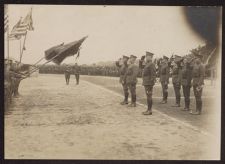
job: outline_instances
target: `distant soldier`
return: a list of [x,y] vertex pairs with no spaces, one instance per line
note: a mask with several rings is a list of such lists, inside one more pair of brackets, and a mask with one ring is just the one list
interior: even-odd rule
[[76,83],[78,86],[79,82],[80,70],[80,68],[76,62],[74,68],[74,74],[76,79]]
[[66,65],[66,68],[64,73],[65,75],[66,84],[68,85],[69,83],[71,71],[71,67],[68,65]]
[[136,91],[137,77],[139,72],[139,68],[138,67],[135,63],[135,61],[137,57],[133,55],[131,55],[129,60],[130,62],[129,66],[128,67],[127,72],[125,76],[127,84],[131,94],[131,104],[129,104],[129,107],[136,107]]
[[23,76],[20,71],[21,71],[21,66],[19,62],[17,62],[10,68],[10,72],[12,73],[10,73],[12,77],[12,89],[13,95],[14,97],[18,97],[19,95],[19,91],[18,93],[20,83],[22,79]]
[[185,107],[181,110],[188,111],[190,110],[189,106],[190,108],[190,92],[192,76],[192,68],[191,63],[192,59],[189,57],[184,57],[183,60],[181,72],[181,83],[183,91],[184,98],[185,102]]
[[172,67],[172,81],[174,89],[176,100],[176,102],[174,106],[172,107],[180,107],[180,99],[181,97],[180,93],[181,83],[181,61],[182,57],[177,55],[175,55],[175,57],[171,67]]
[[196,59],[194,63],[192,73],[193,77],[192,86],[193,84],[193,89],[196,101],[196,112],[193,113],[192,111],[189,113],[194,114],[200,115],[202,111],[202,99],[201,99],[203,88],[204,82],[204,78],[205,70],[204,66],[201,61],[201,60],[203,56],[198,54],[196,54],[197,59]]
[[167,103],[168,91],[169,78],[170,70],[168,63],[168,60],[169,58],[165,56],[163,56],[162,63],[161,63],[159,72],[160,74],[160,80],[162,88],[163,96],[163,100],[160,102],[163,104]]
[[[148,52],[146,52],[146,56],[143,56],[142,56],[140,61],[139,62],[139,68],[143,69],[142,74],[143,83],[142,83],[145,88],[145,92],[147,97],[147,101],[148,107],[147,111],[143,112],[144,115],[152,115],[152,101],[153,87],[155,83],[156,79],[156,70],[155,65],[152,61],[153,55],[155,54]],[[145,57],[146,57],[146,63],[145,65],[143,64],[144,62]]]
[[120,64],[121,60],[116,62],[116,66],[119,68],[120,80],[119,80],[122,85],[124,94],[124,101],[119,104],[123,105],[128,104],[128,95],[129,97],[128,86],[126,81],[126,77],[125,75],[127,72],[128,66],[127,62],[128,62],[129,57],[125,56],[123,56],[122,60],[122,64],[121,62]]

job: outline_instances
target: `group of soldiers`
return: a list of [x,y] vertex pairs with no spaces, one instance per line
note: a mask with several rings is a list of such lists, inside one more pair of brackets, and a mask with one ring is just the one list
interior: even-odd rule
[[12,97],[18,98],[17,97],[19,96],[19,92],[18,91],[21,80],[25,78],[26,76],[26,74],[25,73],[21,71],[22,64],[16,61],[14,64],[12,60],[7,60],[5,61],[4,80],[4,88],[5,108],[6,110],[8,106],[12,101]]
[[[162,89],[163,97],[161,103],[166,105],[168,96],[168,88],[170,73],[172,74],[172,81],[176,98],[176,101],[174,107],[179,107],[182,105],[180,104],[181,96],[180,91],[182,86],[185,104],[185,107],[181,110],[187,111],[191,114],[200,115],[202,111],[202,99],[201,99],[204,82],[204,75],[205,71],[204,66],[202,62],[202,55],[198,54],[194,54],[194,56],[188,55],[183,57],[175,55],[169,58],[166,56],[159,60],[153,60],[154,54],[150,52],[146,52],[146,55],[141,57],[139,61],[139,67],[135,62],[138,58],[132,54],[130,57],[124,56],[118,60],[115,64],[119,68],[120,78],[120,82],[122,85],[124,93],[124,99],[121,103],[121,105],[126,105],[126,103],[130,107],[136,107],[136,91],[137,77],[140,70],[141,70],[143,83],[141,84],[144,86],[147,99],[147,111],[143,112],[144,115],[152,115],[152,103],[153,88],[156,82],[156,78],[158,74]],[[194,94],[196,101],[196,110],[194,111],[190,109],[190,90],[193,85]],[[129,91],[131,95],[131,102],[132,103],[128,104]]]
[[71,67],[68,65],[67,64],[64,74],[65,72],[65,76],[66,84],[69,85],[70,77],[71,74],[73,73],[75,76],[76,80],[76,84],[79,85],[79,81],[80,71],[80,65],[79,67],[77,63],[74,63],[76,64],[72,67]]

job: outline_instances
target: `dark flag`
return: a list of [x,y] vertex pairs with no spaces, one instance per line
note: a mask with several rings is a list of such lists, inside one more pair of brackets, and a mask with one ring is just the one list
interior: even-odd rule
[[61,44],[53,47],[45,51],[45,58],[47,61],[51,61],[58,65],[60,65],[62,61],[66,58],[70,56],[72,56],[78,53],[81,45],[83,42],[87,37],[87,36],[77,41],[72,42],[64,45],[64,43]]

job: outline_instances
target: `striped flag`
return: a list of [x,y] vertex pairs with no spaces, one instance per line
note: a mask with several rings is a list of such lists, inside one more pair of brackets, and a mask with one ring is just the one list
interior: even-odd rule
[[9,28],[8,21],[9,23],[8,18],[8,5],[4,5],[4,34],[8,29]]
[[20,25],[22,27],[27,28],[27,30],[32,31],[34,30],[33,24],[32,13],[32,7],[31,9],[27,15],[23,20]]
[[9,39],[21,39],[22,36],[26,35],[27,31],[27,28],[22,26],[21,25],[21,19],[23,18],[20,18],[20,19],[13,28],[10,35],[9,34]]
[[24,17],[23,21],[21,17],[20,19],[17,23],[13,28],[9,37],[11,39],[21,39],[22,36],[26,35],[28,30],[31,31],[33,31],[34,30],[32,16],[32,7],[31,9],[25,18]]

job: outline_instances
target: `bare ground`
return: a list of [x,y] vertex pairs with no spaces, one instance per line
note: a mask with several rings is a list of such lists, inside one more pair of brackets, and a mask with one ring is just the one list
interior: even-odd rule
[[81,80],[80,85],[75,85],[75,81],[72,77],[70,85],[65,85],[64,75],[40,75],[39,77],[27,79],[22,82],[20,90],[21,96],[13,101],[13,105],[5,112],[5,158],[8,159],[146,159],[150,160],[163,159],[195,160],[202,159],[219,159],[219,137],[202,132],[200,128],[181,121],[155,110],[152,116],[144,116],[140,113],[146,110],[144,106],[140,104],[135,108],[130,108],[119,105],[121,98],[120,94],[116,92],[89,82]]

